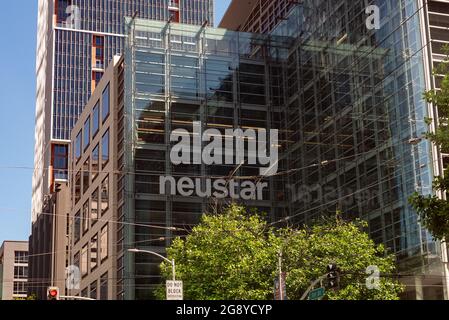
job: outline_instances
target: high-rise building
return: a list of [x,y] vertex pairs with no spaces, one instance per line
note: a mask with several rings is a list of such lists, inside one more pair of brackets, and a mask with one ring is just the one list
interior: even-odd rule
[[27,297],[28,257],[28,242],[24,241],[4,241],[0,249],[0,300],[5,300],[22,299]]
[[[421,136],[427,129],[425,117],[435,118],[437,111],[422,100],[423,91],[438,87],[438,77],[432,77],[432,65],[443,59],[442,45],[448,41],[447,24],[449,1],[429,1],[411,0],[399,2],[393,1],[288,1],[296,5],[287,15],[261,9],[265,0],[251,1],[240,10],[239,1],[233,1],[220,26],[241,31],[260,30],[297,39],[289,53],[285,83],[288,105],[285,125],[292,145],[287,149],[288,169],[306,167],[318,160],[327,164],[296,172],[288,177],[290,215],[302,222],[309,222],[317,215],[342,210],[349,218],[360,217],[368,221],[370,234],[376,242],[382,243],[397,255],[401,272],[414,275],[402,279],[408,286],[405,296],[409,298],[447,298],[447,252],[445,244],[438,243],[421,227],[416,212],[409,206],[408,199],[413,193],[430,194],[432,190],[432,177],[442,173],[441,155]],[[379,26],[374,25],[371,19],[373,14],[379,16]],[[269,2],[275,7],[283,0]]]
[[67,163],[70,133],[81,112],[102,76],[106,67],[114,55],[123,52],[125,24],[124,26],[124,16],[135,16],[147,19],[151,19],[201,25],[206,23],[213,26],[214,6],[213,0],[100,0],[93,1],[71,0],[39,0],[38,24],[36,125],[35,140],[35,168],[33,180],[32,218],[34,222],[42,209],[45,195],[51,193],[56,183],[66,183],[68,178]]
[[[125,35],[125,16],[202,25],[214,25],[214,0],[97,0],[93,1],[75,0],[39,0],[38,12],[37,79],[35,145],[35,151],[32,198],[32,234],[30,238],[30,249],[34,257],[30,264],[30,280],[42,281],[45,285],[30,287],[30,290],[41,298],[45,295],[44,286],[51,284],[57,284],[63,289],[64,283],[56,283],[65,277],[67,237],[66,216],[71,203],[65,196],[65,192],[55,192],[57,188],[65,190],[68,180],[68,153],[70,146],[70,133],[83,109],[102,77],[113,56],[123,52]],[[54,252],[50,257],[49,252]]]

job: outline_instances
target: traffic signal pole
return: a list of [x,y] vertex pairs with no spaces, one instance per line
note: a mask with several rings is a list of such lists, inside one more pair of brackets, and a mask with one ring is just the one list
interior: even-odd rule
[[96,300],[96,299],[84,297],[74,296],[60,296],[61,299],[70,300],[90,300],[88,301]]
[[305,300],[308,296],[310,292],[316,285],[322,281],[327,278],[328,274],[327,272],[326,274],[325,274],[321,276],[317,279],[311,283],[311,284],[305,292],[300,299],[301,300]]
[[284,299],[283,293],[282,272],[282,250],[280,250],[279,253],[279,286],[280,300],[283,301]]

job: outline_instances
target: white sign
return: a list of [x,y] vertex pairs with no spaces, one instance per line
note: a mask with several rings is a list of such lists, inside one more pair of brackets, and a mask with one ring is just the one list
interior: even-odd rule
[[166,281],[166,294],[167,300],[183,300],[183,282],[181,281]]

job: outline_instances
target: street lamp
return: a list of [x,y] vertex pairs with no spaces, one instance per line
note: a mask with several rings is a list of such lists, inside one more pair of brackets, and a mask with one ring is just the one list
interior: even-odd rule
[[175,261],[174,259],[170,260],[167,258],[155,252],[147,250],[133,249],[128,249],[128,252],[137,253],[145,253],[157,256],[166,261],[172,265],[172,271],[173,281],[177,280],[176,279],[175,274]]

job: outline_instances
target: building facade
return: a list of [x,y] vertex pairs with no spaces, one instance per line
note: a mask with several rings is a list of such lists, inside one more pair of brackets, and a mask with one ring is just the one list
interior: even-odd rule
[[274,1],[270,0],[249,0],[244,2],[238,1],[232,1],[220,24],[220,27],[231,30],[245,32],[269,34],[287,17],[291,9],[297,5],[300,1],[284,0],[278,0]]
[[119,227],[117,223],[117,186],[119,174],[117,170],[118,160],[118,145],[119,120],[123,118],[123,79],[124,75],[123,58],[115,56],[86,106],[72,132],[72,143],[73,149],[69,167],[73,174],[70,180],[72,204],[69,219],[70,246],[69,253],[69,266],[75,267],[73,275],[76,279],[67,287],[68,295],[75,295],[102,300],[116,300],[118,288],[116,278],[118,245],[117,234]]
[[27,298],[28,272],[28,242],[24,241],[4,241],[0,249],[0,294],[1,300],[10,300]]
[[[125,26],[124,17],[131,16],[190,24],[213,25],[214,9],[214,0],[140,0],[136,1],[124,0],[101,0],[95,1],[73,0],[39,0],[38,11],[38,33],[36,65],[36,74],[37,78],[34,165],[32,197],[32,221],[31,250],[37,258],[32,261],[31,276],[34,280],[43,282],[45,286],[65,279],[65,268],[69,266],[65,253],[68,248],[68,236],[66,224],[70,222],[65,218],[69,211],[64,207],[71,204],[70,196],[67,203],[65,196],[60,193],[56,196],[56,189],[68,189],[69,170],[68,163],[71,131],[88,100],[98,84],[114,55],[124,52]],[[30,289],[41,298],[45,293],[42,285]],[[65,288],[65,282],[59,282],[60,289]]]
[[68,217],[71,207],[71,195],[67,184],[58,184],[54,193],[46,196],[44,200],[43,212],[39,216],[32,226],[31,236],[29,238],[29,267],[28,278],[29,282],[28,291],[28,296],[34,296],[39,300],[47,300],[47,288],[51,286],[57,286],[60,290],[61,295],[65,294],[66,274],[66,268],[68,265],[68,252],[69,246],[68,239]]
[[[204,213],[213,213],[231,200],[229,194],[222,199],[207,194],[208,179],[245,179],[268,183],[260,199],[232,199],[265,212],[272,223],[280,226],[287,221],[294,225],[311,224],[317,217],[341,211],[346,219],[361,218],[368,222],[368,230],[373,240],[396,254],[401,279],[407,286],[404,299],[447,299],[447,250],[420,226],[417,215],[407,201],[414,192],[431,194],[433,177],[442,171],[441,157],[421,136],[427,129],[425,117],[434,117],[437,111],[423,101],[422,92],[438,84],[431,74],[432,64],[443,58],[437,44],[444,43],[443,33],[446,2],[440,1],[436,4],[413,0],[403,1],[377,1],[380,20],[379,29],[368,27],[367,1],[314,1],[296,3],[288,9],[272,2],[272,15],[281,10],[278,19],[267,18],[263,1],[251,1],[239,7],[233,2],[222,24],[234,30],[128,18],[123,60],[117,59],[99,85],[72,133],[72,193],[75,203],[71,213],[73,245],[71,262],[81,269],[81,285],[73,293],[111,299],[151,299],[160,284],[159,259],[150,255],[129,253],[127,249],[140,248],[163,254],[175,236],[184,236]],[[174,163],[171,152],[176,144],[171,135],[177,129],[193,140],[208,129],[215,129],[214,135],[226,138],[226,129],[240,129],[279,131],[277,173],[273,176],[260,175],[260,166],[234,160],[224,164],[190,163]],[[201,190],[195,194],[171,192],[182,178],[194,179]],[[103,125],[96,114],[103,114],[106,87],[109,113]],[[200,142],[199,149],[190,149],[190,160],[205,148],[207,139]],[[95,117],[100,122],[98,135],[91,134]],[[239,31],[245,28],[266,33],[250,33]],[[109,151],[103,164],[103,144]],[[100,207],[107,207],[102,218],[98,213]],[[97,170],[101,178],[92,178]],[[196,189],[189,182],[186,189]],[[99,258],[103,249],[104,264]],[[225,20],[235,16],[231,24]],[[244,189],[236,185],[236,193]]]
[[[277,104],[267,110],[267,73],[272,71],[271,79],[277,78],[276,68],[267,69],[261,57],[269,45],[283,52],[287,48],[285,43],[260,39],[258,35],[231,32],[221,29],[136,19],[131,22],[129,41],[126,45],[124,63],[119,59],[106,73],[72,132],[73,153],[70,162],[74,174],[71,181],[74,204],[71,214],[72,226],[72,263],[81,269],[81,286],[72,294],[89,295],[100,287],[108,288],[108,299],[154,299],[154,290],[160,285],[159,260],[151,256],[130,254],[127,250],[133,248],[146,248],[162,254],[175,236],[186,234],[186,228],[197,224],[203,212],[211,212],[227,202],[229,198],[216,201],[211,197],[174,195],[166,193],[159,179],[170,176],[177,180],[182,177],[198,179],[204,188],[207,177],[237,175],[256,176],[261,165],[241,165],[235,163],[224,165],[174,165],[170,156],[170,135],[176,129],[192,130],[199,122],[202,130],[213,129],[222,132],[226,129],[280,129],[280,110]],[[276,178],[268,178],[266,190],[261,190],[260,198],[244,201],[246,205],[256,207],[274,217],[282,214],[274,203],[283,203],[283,185],[278,183],[280,190],[275,191]],[[97,113],[103,114],[106,86],[108,90],[110,116],[93,131],[92,119],[98,119]],[[98,165],[105,154],[105,144],[110,151],[106,165]],[[99,206],[106,207],[104,215],[100,216],[96,208],[93,219],[91,211]],[[99,260],[97,247],[109,253]],[[98,170],[101,176],[95,180],[90,176]],[[240,194],[242,186],[235,186],[232,192]],[[102,139],[107,131],[108,140]],[[101,223],[92,224],[97,218]],[[108,200],[102,200],[105,193]],[[94,135],[96,140],[89,141]],[[248,83],[239,80],[245,78]]]
[[[432,190],[432,178],[441,174],[443,166],[438,151],[421,137],[428,129],[424,122],[427,117],[435,119],[438,112],[422,100],[422,92],[438,87],[438,77],[432,77],[432,66],[443,58],[441,46],[447,42],[447,23],[448,1],[410,1],[401,2],[383,1],[302,1],[286,16],[279,16],[278,22],[272,33],[296,38],[297,42],[289,53],[286,86],[288,101],[286,127],[291,134],[289,141],[293,141],[287,153],[289,168],[301,168],[317,161],[326,161],[326,165],[296,172],[288,178],[290,214],[301,222],[311,221],[317,215],[335,212],[336,207],[350,217],[360,217],[368,221],[370,234],[376,242],[382,243],[397,255],[401,273],[411,274],[400,279],[409,285],[405,298],[432,299],[448,298],[447,281],[447,251],[445,245],[433,241],[430,235],[420,227],[416,212],[409,206],[408,199],[413,193],[430,194]],[[270,29],[273,21],[256,7],[264,1],[257,1],[246,9],[247,15],[238,14],[232,5],[221,23],[223,27],[243,29],[259,26]],[[369,27],[369,16],[374,12],[370,5],[378,7],[379,27]],[[230,19],[235,14],[240,17],[239,21]]]
[[90,2],[79,0],[39,0],[37,55],[37,84],[35,150],[35,170],[33,178],[32,220],[35,221],[42,210],[45,195],[52,192],[56,183],[66,183],[68,178],[68,154],[71,130],[103,74],[113,56],[123,52],[125,27],[124,16],[135,16],[147,19],[152,19],[202,25],[206,22],[212,26],[214,22],[214,0],[140,0],[136,1],[122,0],[107,1],[103,0]]

